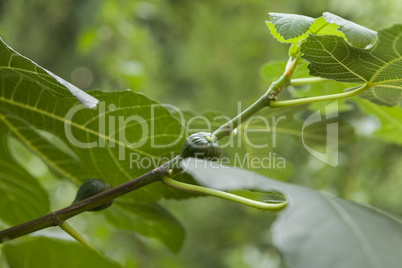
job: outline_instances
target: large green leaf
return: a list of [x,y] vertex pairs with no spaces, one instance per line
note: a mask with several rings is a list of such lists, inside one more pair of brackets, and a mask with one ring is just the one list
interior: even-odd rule
[[[8,65],[0,66],[1,91],[0,104],[0,113],[6,116],[12,116],[26,122],[32,127],[52,133],[69,146],[80,161],[81,166],[93,177],[97,177],[115,185],[136,177],[158,165],[161,161],[173,157],[172,153],[179,152],[183,139],[181,125],[160,104],[147,98],[140,94],[129,91],[110,93],[95,91],[90,93],[101,102],[96,109],[87,109],[73,98],[67,89],[54,81],[54,77],[24,57],[9,53],[3,53],[1,63],[12,62],[12,68]],[[147,191],[145,198],[152,199],[159,198],[160,194]],[[142,197],[140,189],[136,196]],[[3,43],[2,50],[8,47]]]
[[402,262],[401,247],[402,249],[402,219],[381,210],[334,197],[330,194],[299,186],[276,181],[246,170],[226,167],[216,163],[198,160],[191,160],[183,163],[183,167],[202,185],[212,188],[222,190],[248,189],[263,192],[278,191],[284,194],[289,202],[288,206],[280,215],[274,224],[272,233],[274,244],[283,255],[290,268],[320,268],[324,267],[339,268],[349,267],[358,268],[377,267],[398,268]]
[[6,244],[2,250],[9,265],[14,268],[33,268],[48,267],[69,268],[73,267],[77,268],[98,267],[121,267],[121,266],[101,256],[92,250],[74,242],[59,240],[42,237],[37,237],[35,238],[29,238],[23,242],[11,243]]
[[366,49],[357,48],[353,46],[343,38],[338,36],[324,35],[310,35],[301,47],[303,58],[310,62],[309,67],[311,75],[318,76],[342,82],[357,83],[366,83],[373,87],[370,92],[362,95],[377,103],[390,106],[397,104],[402,98],[402,72],[400,71],[402,67],[402,40],[400,37],[402,30],[402,25],[395,25],[387,28],[379,30],[377,42],[370,48]]
[[[135,178],[173,158],[180,150],[184,137],[180,123],[172,117],[168,111],[158,103],[149,99],[143,95],[129,91],[109,93],[94,91],[90,95],[83,92],[12,50],[5,43],[0,42],[0,117],[2,146],[7,147],[6,136],[12,135],[39,157],[61,178],[67,179],[77,184],[91,177],[101,179],[114,186]],[[3,173],[4,177],[0,189],[7,194],[1,196],[3,202],[1,218],[9,223],[14,224],[40,216],[47,212],[49,208],[46,194],[35,180],[11,162],[10,157],[4,153],[1,157],[8,157]],[[172,249],[176,251],[184,236],[182,227],[169,213],[165,212],[156,217],[142,213],[130,230],[158,238]],[[128,198],[121,198],[137,205],[157,200],[163,196],[175,197],[188,196],[177,192],[173,193],[169,188],[160,183],[156,183],[130,193]],[[150,229],[148,225],[153,225],[165,221],[171,223],[166,225],[164,230]],[[93,107],[96,102],[100,104],[89,110],[72,96],[70,90],[87,106]],[[166,234],[170,232],[177,235],[175,244]],[[132,219],[136,211],[126,207]],[[122,209],[121,205],[117,204],[110,209]],[[25,191],[25,187],[30,187],[29,191]]]

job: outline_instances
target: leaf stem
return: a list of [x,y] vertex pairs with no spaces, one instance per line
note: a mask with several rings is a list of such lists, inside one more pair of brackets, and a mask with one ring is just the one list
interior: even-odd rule
[[308,77],[306,78],[302,78],[292,79],[290,83],[290,86],[298,86],[303,85],[314,84],[324,82],[329,80],[324,78],[318,77]]
[[268,104],[272,108],[278,108],[289,107],[299,105],[308,104],[316,102],[332,100],[337,100],[341,99],[355,96],[371,88],[373,86],[369,84],[364,84],[364,85],[355,90],[343,93],[313,97],[299,99],[280,101],[273,101]]
[[84,245],[85,246],[93,250],[97,253],[102,256],[102,254],[93,246],[82,236],[75,230],[65,221],[60,225],[59,226],[60,228],[67,233],[77,241]]
[[287,201],[282,202],[278,203],[270,203],[260,202],[229,193],[213,189],[195,185],[180,182],[173,179],[167,176],[162,178],[162,182],[169,186],[180,190],[199,193],[216,197],[220,198],[234,202],[244,205],[262,210],[269,211],[279,211],[285,208],[287,204]]

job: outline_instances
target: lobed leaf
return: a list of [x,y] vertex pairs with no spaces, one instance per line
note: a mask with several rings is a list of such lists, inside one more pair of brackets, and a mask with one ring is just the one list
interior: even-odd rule
[[302,57],[310,62],[309,67],[311,75],[336,80],[334,81],[353,83],[366,83],[374,88],[363,96],[382,104],[390,106],[397,104],[402,98],[402,72],[400,72],[402,65],[402,40],[400,36],[402,31],[402,25],[396,25],[383,29],[378,32],[378,38],[375,44],[371,48],[365,49],[358,48],[353,46],[340,36],[316,35],[310,35],[301,47]]

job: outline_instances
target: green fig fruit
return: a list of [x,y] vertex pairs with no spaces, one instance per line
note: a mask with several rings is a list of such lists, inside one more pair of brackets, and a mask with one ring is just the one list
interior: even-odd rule
[[[74,204],[97,194],[105,191],[111,188],[111,186],[107,183],[101,180],[92,178],[94,179],[89,179],[82,183],[72,204]],[[111,206],[113,202],[113,200],[112,200],[99,206],[89,210],[87,211],[99,211],[107,208]]]
[[221,147],[217,138],[213,134],[205,132],[198,132],[200,133],[195,133],[189,136],[184,143],[182,147],[181,153],[181,157],[184,158],[191,157],[207,159],[216,159],[220,157],[221,151]]

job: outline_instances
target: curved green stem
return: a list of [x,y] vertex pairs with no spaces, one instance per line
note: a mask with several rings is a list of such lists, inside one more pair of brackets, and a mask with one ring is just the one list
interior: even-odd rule
[[271,211],[279,211],[285,208],[288,202],[286,201],[279,203],[266,203],[253,200],[249,199],[236,195],[221,191],[209,188],[179,182],[167,176],[166,176],[161,179],[166,185],[182,190],[186,191],[199,193],[207,195],[213,196],[231,201],[262,210]]
[[93,250],[102,256],[102,254],[94,247],[82,236],[76,231],[65,221],[60,225],[59,226],[60,228],[67,233],[77,241],[84,245],[85,246]]
[[268,105],[272,108],[278,108],[294,106],[299,105],[308,104],[316,102],[332,100],[337,100],[341,99],[355,96],[371,88],[373,86],[369,84],[365,84],[359,88],[355,90],[343,93],[328,95],[306,98],[292,100],[280,101],[271,101]]

